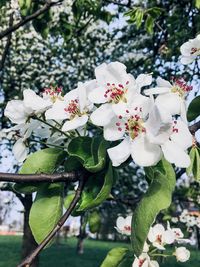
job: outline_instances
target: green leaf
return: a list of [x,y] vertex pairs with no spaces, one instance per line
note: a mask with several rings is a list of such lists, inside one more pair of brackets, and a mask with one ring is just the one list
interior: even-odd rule
[[82,168],[82,166],[80,162],[81,161],[78,161],[76,157],[70,157],[72,156],[68,157],[66,161],[65,162],[64,167],[66,172],[70,172],[78,170],[81,168]]
[[54,171],[59,165],[65,157],[66,156],[66,152],[60,149],[54,148],[45,148],[47,149],[40,150],[28,156],[28,157],[22,166],[22,167],[19,172],[21,174],[26,174],[45,173],[53,173]]
[[200,0],[195,0],[195,7],[199,9],[200,9]]
[[145,23],[145,28],[148,33],[151,34],[153,33],[154,20],[152,16],[148,15],[146,20]]
[[135,14],[135,18],[136,16],[135,20],[137,29],[139,29],[142,23],[143,18],[144,14],[144,11],[142,9],[138,8]]
[[94,233],[99,232],[101,225],[101,217],[99,213],[100,212],[94,211],[89,215],[88,221],[89,227],[90,232]]
[[164,10],[164,9],[156,7],[151,8],[147,9],[146,13],[150,15],[153,19],[157,19],[161,14]]
[[187,118],[189,122],[190,122],[197,118],[200,114],[200,96],[197,96],[197,97],[193,99],[189,105],[187,113]]
[[192,147],[190,151],[189,157],[190,155],[191,162],[190,166],[187,168],[186,173],[189,175],[193,175],[194,179],[196,180],[200,180],[200,150],[196,147]]
[[40,186],[36,183],[31,183],[27,185],[27,182],[26,184],[22,183],[23,184],[14,184],[13,186],[13,190],[19,193],[24,194],[32,194],[32,193],[37,191],[39,187]]
[[95,175],[90,176],[86,183],[85,187],[83,191],[79,205],[76,211],[84,211],[95,207],[99,205],[109,197],[113,183],[113,172],[111,164],[110,164],[106,173],[104,172],[99,173]]
[[101,171],[105,166],[106,160],[106,156],[107,142],[101,137],[96,137],[92,138],[88,137],[78,137],[73,139],[70,143],[68,147],[68,152],[70,156],[75,157],[81,162],[84,168],[93,173]]
[[126,248],[120,247],[116,247],[118,248],[113,248],[113,249],[109,251],[106,257],[100,267],[131,267],[133,261],[133,257],[132,260],[132,262],[131,260],[130,265],[124,264],[123,265],[123,261],[125,264],[125,260],[129,253],[129,250]]
[[32,0],[18,0],[21,14],[24,18],[25,17],[31,14],[32,12]]
[[62,204],[63,184],[61,183],[54,183],[56,184],[52,184],[48,185],[46,184],[39,188],[39,189],[37,193],[36,198],[31,208],[29,220],[30,227],[34,237],[37,243],[39,244],[53,229],[62,215]]
[[143,247],[147,237],[149,230],[157,215],[160,211],[169,207],[171,203],[172,193],[175,187],[176,180],[174,171],[170,163],[163,159],[163,160],[159,162],[155,167],[151,167],[151,174],[150,179],[152,176],[152,170],[154,173],[154,177],[150,185],[148,190],[134,212],[132,223],[132,233],[131,238],[133,250],[135,255],[138,256],[142,253]]

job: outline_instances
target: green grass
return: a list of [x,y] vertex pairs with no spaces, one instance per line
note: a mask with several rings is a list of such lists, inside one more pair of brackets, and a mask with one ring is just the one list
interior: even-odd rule
[[[105,257],[108,251],[113,248],[117,246],[125,246],[125,244],[119,243],[96,241],[90,240],[86,240],[84,244],[85,250],[85,254],[78,256],[75,251],[76,243],[76,238],[72,238],[68,239],[66,243],[63,241],[61,245],[54,245],[47,249],[41,254],[40,263],[40,267],[99,267],[101,262]],[[0,267],[15,267],[20,260],[20,256],[21,237],[4,237],[0,236]],[[186,263],[178,263],[173,259],[169,259],[163,264],[159,267],[200,267],[200,252],[193,250],[191,256],[191,260]]]

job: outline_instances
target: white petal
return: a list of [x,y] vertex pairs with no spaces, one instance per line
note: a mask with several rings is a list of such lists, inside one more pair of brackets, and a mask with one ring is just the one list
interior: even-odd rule
[[192,56],[188,57],[182,56],[180,60],[181,64],[185,65],[190,64],[194,61],[196,57]]
[[[124,126],[120,125],[119,127],[115,125],[117,124],[115,123],[119,123],[120,120],[115,118],[113,118],[111,122],[112,123],[110,123],[105,126],[104,127],[104,136],[105,140],[111,141],[115,141],[123,138],[124,134],[125,131]],[[120,126],[121,130],[121,131],[118,129]]]
[[167,87],[154,87],[156,88],[151,88],[144,91],[145,95],[162,94],[165,94],[169,92],[171,90]]
[[112,106],[112,108],[114,112],[117,116],[121,115],[123,117],[127,114],[126,111],[128,109],[128,105],[127,104],[123,102],[119,102],[118,104],[111,104]]
[[171,230],[166,230],[163,235],[163,237],[164,243],[169,244],[171,244],[175,242],[175,235],[173,231]]
[[18,162],[23,162],[26,158],[29,150],[28,149],[25,145],[22,138],[21,138],[19,139],[18,139],[14,145],[12,150],[14,155],[14,156]]
[[125,219],[124,218],[120,216],[120,217],[117,218],[116,224],[117,228],[119,228],[120,230],[124,230],[123,229],[125,225]]
[[178,145],[173,141],[168,140],[166,143],[161,146],[164,156],[170,163],[174,163],[177,167],[185,168],[189,167],[190,163],[190,158],[186,152]]
[[92,103],[101,104],[101,103],[105,103],[109,100],[104,96],[107,89],[106,87],[98,87],[96,88],[89,93],[88,98]]
[[132,218],[132,216],[127,216],[125,220],[125,225],[127,226],[131,226]]
[[184,150],[185,150],[192,146],[192,136],[189,130],[187,125],[183,122],[180,120],[178,120],[176,125],[174,127],[178,129],[178,132],[173,132],[173,133],[170,137],[172,141],[173,141],[180,146]]
[[150,261],[150,263],[149,267],[159,267],[159,265],[157,261]]
[[72,100],[78,99],[78,89],[74,89],[70,91],[64,96],[64,101],[68,103],[69,102]]
[[107,83],[114,83],[118,84],[121,83],[123,84],[128,79],[128,75],[126,72],[126,66],[123,64],[119,62],[111,62],[110,64],[106,64],[104,63],[99,66],[95,69],[95,74],[97,81],[99,85],[106,86]]
[[158,87],[160,87],[171,88],[172,86],[170,82],[166,80],[161,78],[162,77],[158,77],[156,80]]
[[150,85],[152,82],[152,75],[148,74],[140,74],[136,79],[136,84],[138,85],[138,89],[140,89],[144,86]]
[[111,104],[103,104],[98,108],[91,114],[90,118],[93,124],[97,125],[98,126],[104,126],[110,123],[115,116],[114,112],[113,112]]
[[61,120],[66,119],[70,117],[70,115],[65,111],[66,105],[65,101],[58,101],[60,100],[56,101],[52,107],[53,108],[48,109],[45,113],[45,116],[47,120],[51,119],[56,120]]
[[112,165],[116,167],[120,165],[128,159],[130,155],[130,143],[128,138],[126,139],[125,139],[118,145],[114,147],[107,150],[109,156],[112,162]]
[[139,165],[140,166],[151,166],[156,165],[161,158],[162,156],[161,150],[159,146],[155,144],[152,144],[150,143],[145,135],[142,134],[137,137],[131,142],[131,155],[135,163]]
[[82,113],[84,109],[86,106],[87,102],[87,98],[86,89],[83,83],[79,82],[78,85],[78,96],[79,102],[80,112]]
[[47,100],[44,99],[38,95],[32,90],[28,89],[27,89],[23,91],[24,101],[24,103],[25,107],[33,109],[36,112],[41,112],[48,108],[52,105],[52,103],[49,99]]
[[28,113],[27,113],[23,103],[23,101],[19,100],[12,100],[7,103],[4,113],[6,117],[8,117],[13,123],[17,124],[21,124],[25,123],[28,117]]
[[181,104],[182,100],[178,95],[177,93],[171,93],[167,94],[159,95],[156,99],[155,103],[157,104],[159,108],[165,110],[171,114],[172,115],[179,115],[181,112]]
[[88,116],[86,115],[84,115],[80,117],[77,116],[73,119],[65,122],[62,128],[62,131],[69,131],[74,130],[80,127],[85,125],[86,124],[88,120]]
[[137,106],[138,110],[141,108],[142,110],[141,115],[142,113],[142,118],[145,118],[149,113],[149,112],[152,108],[152,102],[150,98],[142,95],[140,94],[136,94],[135,93],[134,98],[129,108],[130,112],[132,110],[134,111]]

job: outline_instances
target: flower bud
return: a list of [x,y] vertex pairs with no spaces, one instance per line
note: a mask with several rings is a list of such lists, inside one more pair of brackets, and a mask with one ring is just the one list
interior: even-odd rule
[[178,247],[180,248],[176,248],[176,250],[174,254],[176,257],[177,261],[184,262],[188,261],[190,257],[190,251],[188,250],[184,247]]

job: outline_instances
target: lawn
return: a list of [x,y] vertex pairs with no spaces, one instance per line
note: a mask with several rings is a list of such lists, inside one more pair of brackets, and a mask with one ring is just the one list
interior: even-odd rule
[[[78,257],[75,251],[76,243],[76,239],[72,238],[65,243],[64,242],[60,245],[54,245],[44,251],[41,255],[40,263],[40,267],[95,267],[99,267],[102,261],[110,249],[117,246],[123,246],[126,244],[119,243],[107,242],[88,240],[85,241],[85,253]],[[17,237],[4,237],[0,236],[0,267],[16,267],[16,266],[20,259],[19,257],[20,253],[21,238]],[[193,249],[191,259],[188,263],[177,263],[173,260],[169,260],[160,266],[163,267],[200,267],[200,252]]]

